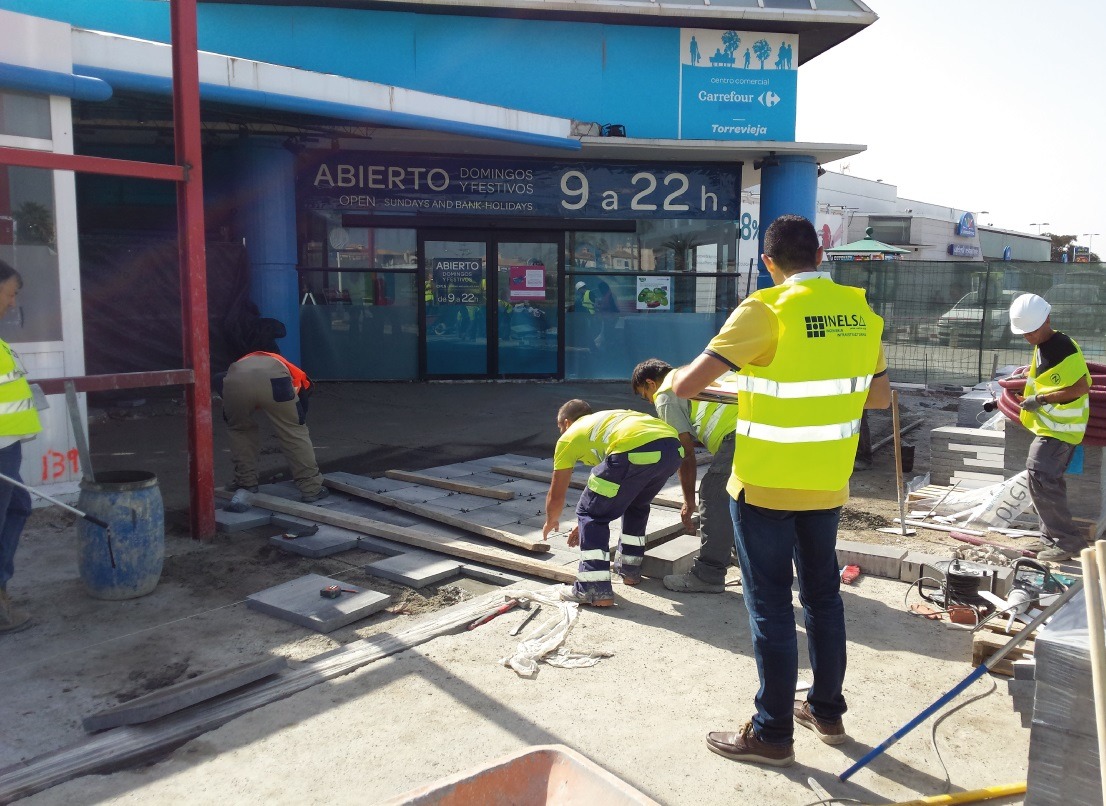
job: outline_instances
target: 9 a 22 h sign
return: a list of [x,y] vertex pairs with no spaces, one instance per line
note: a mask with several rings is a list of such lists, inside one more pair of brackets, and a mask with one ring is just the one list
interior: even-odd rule
[[556,218],[681,219],[734,219],[738,213],[740,196],[740,166],[684,163],[573,163],[530,160],[464,159],[396,155],[328,152],[306,158],[300,168],[299,193],[301,204],[312,209],[411,214],[418,216],[467,215]]

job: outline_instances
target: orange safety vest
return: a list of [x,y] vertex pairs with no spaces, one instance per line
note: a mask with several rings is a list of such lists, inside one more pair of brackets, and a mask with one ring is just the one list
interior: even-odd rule
[[261,351],[256,351],[243,356],[243,358],[253,356],[267,356],[277,360],[283,364],[288,370],[292,378],[294,390],[298,393],[303,390],[311,388],[312,383],[304,371],[290,362],[281,355],[273,353]]

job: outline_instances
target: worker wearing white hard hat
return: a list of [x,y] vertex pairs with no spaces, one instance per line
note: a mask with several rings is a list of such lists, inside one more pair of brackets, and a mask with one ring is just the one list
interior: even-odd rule
[[1041,522],[1042,540],[1037,556],[1042,561],[1063,561],[1078,555],[1086,544],[1075,528],[1068,506],[1064,473],[1078,445],[1082,442],[1089,416],[1089,380],[1086,362],[1077,343],[1067,335],[1053,329],[1050,320],[1051,307],[1047,300],[1035,294],[1022,294],[1014,300],[1009,311],[1012,333],[1023,336],[1034,349],[1030,364],[1025,371],[1026,383],[1020,403],[1020,423],[1035,435],[1028,454],[1027,467],[1030,495]]

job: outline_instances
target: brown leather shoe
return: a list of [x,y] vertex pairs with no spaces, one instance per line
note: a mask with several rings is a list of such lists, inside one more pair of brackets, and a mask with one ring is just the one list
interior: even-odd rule
[[840,719],[834,722],[820,720],[813,714],[807,701],[796,700],[794,707],[794,718],[796,723],[811,730],[826,744],[835,745],[843,743],[849,738]]
[[785,744],[775,744],[762,741],[755,734],[752,723],[748,722],[740,732],[712,732],[707,734],[706,741],[709,749],[714,753],[736,761],[782,767],[791,765],[794,761],[793,745],[789,743]]
[[5,590],[0,590],[0,634],[13,633],[25,629],[31,625],[30,615],[23,611],[16,608]]

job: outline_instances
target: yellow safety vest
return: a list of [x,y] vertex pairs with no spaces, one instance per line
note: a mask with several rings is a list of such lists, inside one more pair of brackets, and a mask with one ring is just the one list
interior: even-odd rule
[[[1083,440],[1090,414],[1089,395],[1084,395],[1071,402],[1056,404],[1045,404],[1035,411],[1021,411],[1019,419],[1023,426],[1036,435],[1050,437],[1070,444],[1079,445]],[[1038,349],[1034,348],[1024,393],[1026,397],[1058,391],[1074,384],[1087,373],[1086,361],[1077,343],[1071,340],[1077,351],[1038,377],[1037,362]]]
[[[641,446],[658,439],[667,438],[679,439],[675,429],[653,416],[630,410],[607,410],[580,417],[562,434],[555,448],[554,469],[571,468],[578,460],[589,466],[599,465],[607,455],[615,453],[628,453]],[[632,463],[649,464],[659,461],[659,456],[643,453],[631,459]]]
[[742,483],[771,488],[833,491],[845,487],[851,474],[859,437],[861,416],[879,354],[883,322],[868,306],[862,289],[838,285],[827,278],[816,278],[763,289],[752,294],[777,315],[779,338],[774,358],[766,368],[747,364],[737,374],[738,418],[735,424],[734,474]]
[[30,387],[25,377],[26,371],[18,357],[7,343],[0,339],[0,437],[9,437],[31,435],[41,431],[41,425]]
[[[695,432],[696,439],[712,453],[717,453],[723,439],[733,433],[738,416],[738,406],[713,402],[689,400],[690,419]],[[671,393],[675,372],[670,372],[663,378],[656,391],[658,393],[667,392]],[[718,381],[732,383],[735,379],[735,373],[727,373]]]
[[585,290],[580,299],[581,304],[586,311],[591,314],[595,314],[596,310],[596,306],[592,296],[592,292],[589,290]]

